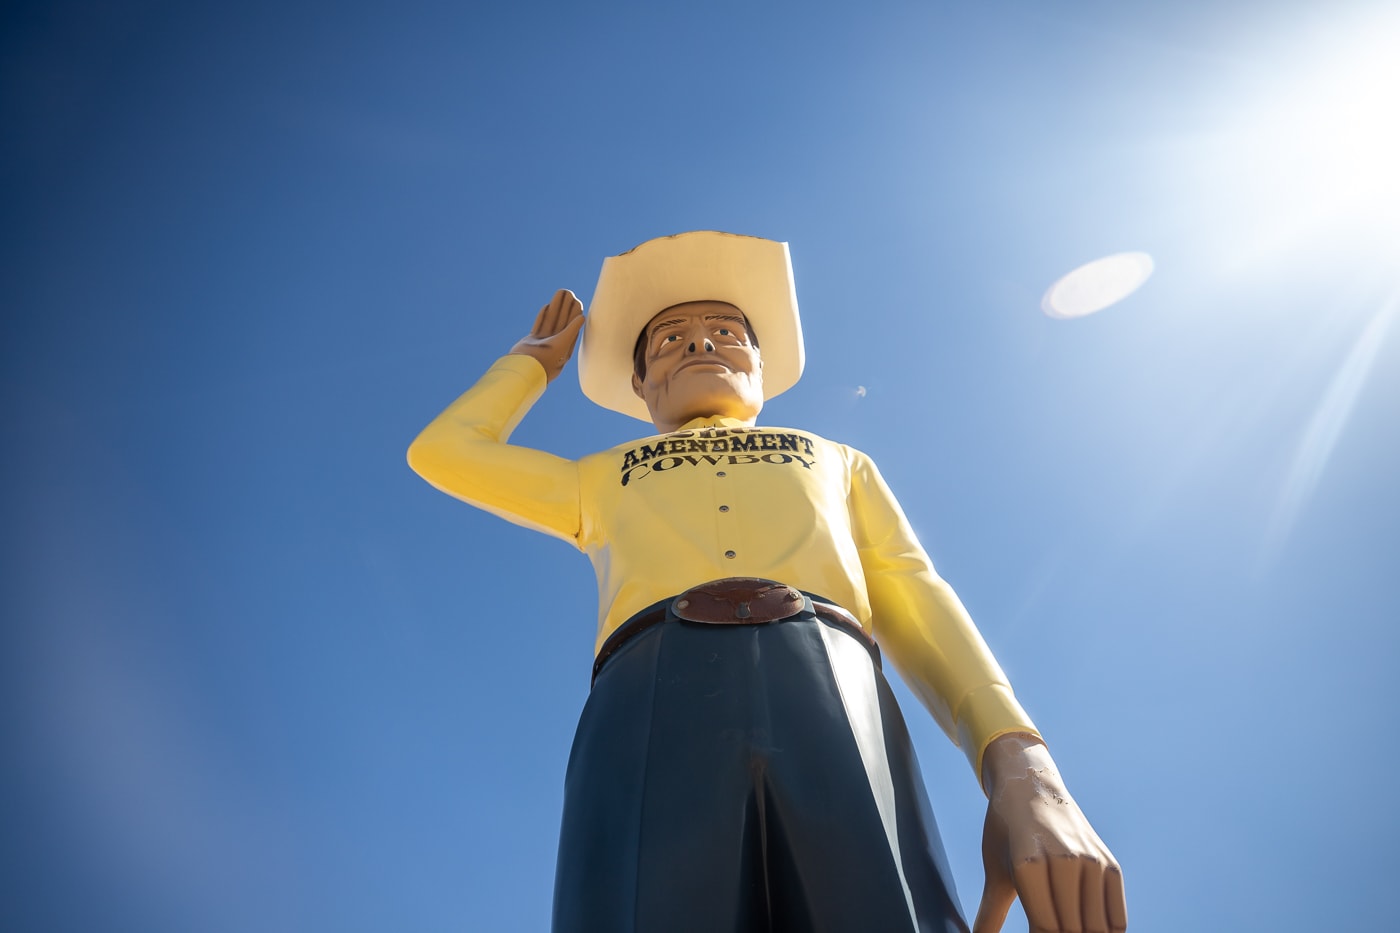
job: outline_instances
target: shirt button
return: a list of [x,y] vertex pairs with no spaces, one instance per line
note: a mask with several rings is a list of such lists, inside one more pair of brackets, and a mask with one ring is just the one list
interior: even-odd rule
[[723,512],[729,512],[729,505],[721,505],[718,507],[718,511]]
[[724,477],[727,475],[725,471],[717,471],[716,476],[719,477]]
[[736,557],[736,552],[733,550],[727,550],[724,555],[727,559],[732,559]]

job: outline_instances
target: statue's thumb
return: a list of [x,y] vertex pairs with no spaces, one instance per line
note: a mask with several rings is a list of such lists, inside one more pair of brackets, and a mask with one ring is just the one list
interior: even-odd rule
[[571,347],[576,341],[579,333],[585,323],[585,318],[580,315],[569,322],[564,329],[563,334]]
[[1011,905],[1015,899],[1015,889],[1001,880],[987,877],[982,896],[972,928],[972,933],[998,933],[1001,929]]

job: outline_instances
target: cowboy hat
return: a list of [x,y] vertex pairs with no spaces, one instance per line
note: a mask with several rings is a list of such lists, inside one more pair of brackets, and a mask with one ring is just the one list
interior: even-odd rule
[[649,240],[622,254],[606,258],[589,307],[579,355],[579,382],[586,397],[603,407],[650,422],[649,410],[632,388],[633,353],[638,336],[649,321],[662,310],[686,302],[709,300],[729,303],[742,311],[762,345],[764,398],[772,398],[796,384],[802,372],[805,358],[788,243],[716,231],[693,231]]

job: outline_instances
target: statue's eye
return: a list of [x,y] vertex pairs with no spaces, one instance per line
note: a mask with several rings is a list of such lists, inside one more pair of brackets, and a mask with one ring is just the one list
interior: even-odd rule
[[729,336],[732,332],[727,328],[721,327],[718,332],[721,335],[725,336]]
[[680,334],[672,334],[666,335],[663,339],[663,343],[668,343],[676,341],[680,339]]

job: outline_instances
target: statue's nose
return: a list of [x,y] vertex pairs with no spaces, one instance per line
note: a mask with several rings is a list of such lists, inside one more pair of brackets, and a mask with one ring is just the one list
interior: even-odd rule
[[[707,337],[703,341],[703,346],[704,352],[714,352],[715,348],[712,342]],[[697,352],[697,347],[696,342],[692,340],[688,347],[688,352],[693,353]]]

